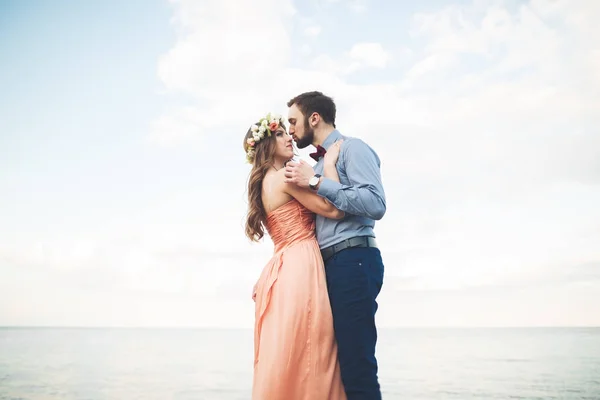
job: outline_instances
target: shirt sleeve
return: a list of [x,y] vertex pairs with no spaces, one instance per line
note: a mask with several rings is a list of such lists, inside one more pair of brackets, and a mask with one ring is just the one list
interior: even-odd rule
[[350,185],[345,185],[324,177],[319,186],[317,193],[321,196],[326,198],[337,208],[349,214],[361,216],[376,220],[380,220],[386,212],[386,200],[381,178],[379,157],[365,142],[359,139],[353,139],[344,143],[341,150],[344,157],[343,162]]

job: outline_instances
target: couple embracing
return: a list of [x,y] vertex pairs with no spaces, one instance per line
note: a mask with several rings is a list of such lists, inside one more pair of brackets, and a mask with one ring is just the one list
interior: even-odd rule
[[[381,399],[375,352],[377,333],[375,322],[376,300],[382,286],[384,267],[374,234],[374,222],[382,218],[387,208],[381,178],[379,157],[364,141],[342,135],[335,126],[336,106],[332,99],[319,92],[306,92],[295,97],[288,102],[289,133],[285,128],[283,118],[270,113],[258,120],[246,133],[244,147],[248,161],[252,166],[248,184],[248,210],[245,234],[254,241],[260,240],[267,231],[274,244],[274,254],[261,273],[252,293],[255,305],[253,400],[300,400]],[[293,140],[299,149],[312,145],[318,150],[310,154],[317,162],[314,168],[303,161],[293,163],[294,149]]]

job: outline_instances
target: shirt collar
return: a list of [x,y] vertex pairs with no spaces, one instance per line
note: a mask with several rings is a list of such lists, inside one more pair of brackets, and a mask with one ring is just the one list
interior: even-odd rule
[[326,149],[327,150],[333,143],[342,138],[343,138],[342,134],[336,129],[330,133],[324,141],[322,145],[322,147]]

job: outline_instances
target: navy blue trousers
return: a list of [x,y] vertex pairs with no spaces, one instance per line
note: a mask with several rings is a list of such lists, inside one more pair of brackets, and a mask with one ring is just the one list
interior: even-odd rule
[[384,271],[384,267],[379,248],[348,248],[337,253],[325,262],[325,269],[330,302],[332,307],[335,335],[338,346],[338,354],[342,379],[348,400],[377,400],[382,399],[377,375],[378,367],[375,352],[377,337],[377,330],[375,324],[375,316],[378,306],[376,299],[382,287]]

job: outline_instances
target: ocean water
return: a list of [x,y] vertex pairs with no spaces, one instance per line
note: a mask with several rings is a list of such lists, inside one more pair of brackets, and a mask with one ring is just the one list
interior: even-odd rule
[[[63,400],[125,400],[250,399],[253,344],[251,330],[176,329],[74,329],[52,328],[0,328],[0,399]],[[444,399],[537,399],[600,400],[600,328],[510,328],[482,329],[381,329],[378,348],[383,399],[421,400]]]

